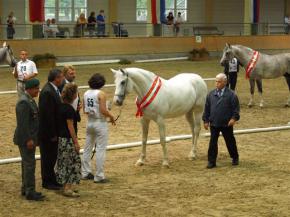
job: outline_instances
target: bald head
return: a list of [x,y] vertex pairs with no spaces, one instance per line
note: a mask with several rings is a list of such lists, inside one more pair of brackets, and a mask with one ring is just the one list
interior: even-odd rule
[[225,74],[223,73],[219,73],[216,77],[216,88],[218,89],[222,89],[226,86],[227,82],[227,78]]

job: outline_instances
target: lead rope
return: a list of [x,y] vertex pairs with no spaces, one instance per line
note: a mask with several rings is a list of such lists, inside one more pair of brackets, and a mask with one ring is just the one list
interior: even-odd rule
[[[123,106],[124,104],[120,107],[119,112],[119,114],[117,116],[114,121],[116,122],[118,120],[122,113]],[[97,146],[96,142],[92,151],[92,155],[91,158],[92,160],[96,152],[96,144]],[[110,121],[106,121],[109,123],[110,123]]]

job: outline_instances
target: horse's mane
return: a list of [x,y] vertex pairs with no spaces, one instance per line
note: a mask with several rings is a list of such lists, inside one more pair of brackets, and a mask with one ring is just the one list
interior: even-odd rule
[[143,69],[135,67],[131,67],[129,68],[125,68],[125,71],[129,73],[128,74],[133,76],[136,75],[138,74],[136,73],[141,73],[143,75],[147,77],[150,77],[151,78],[156,76],[153,72]]

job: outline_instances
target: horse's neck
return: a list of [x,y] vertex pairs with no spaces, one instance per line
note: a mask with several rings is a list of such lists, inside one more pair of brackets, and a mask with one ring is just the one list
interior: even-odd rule
[[133,88],[134,90],[137,94],[139,98],[141,98],[146,95],[147,92],[150,88],[152,84],[153,83],[156,76],[152,73],[147,73],[141,72],[143,73],[138,72],[136,73],[131,73],[130,72],[129,77],[133,83]]
[[6,55],[7,48],[0,48],[0,60],[1,62],[6,59],[3,59],[7,56]]
[[250,49],[251,48],[241,47],[235,47],[234,52],[233,52],[235,57],[236,57],[243,66],[246,67],[247,65],[250,61],[252,57],[254,50]]

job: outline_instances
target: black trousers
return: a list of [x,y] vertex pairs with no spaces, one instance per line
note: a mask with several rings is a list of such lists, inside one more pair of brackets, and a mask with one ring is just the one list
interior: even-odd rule
[[225,73],[227,77],[228,82],[227,83],[227,88],[228,86],[231,90],[235,91],[236,86],[237,82],[237,76],[238,72],[228,72],[226,73]]
[[48,141],[48,139],[46,140],[41,141],[40,145],[41,163],[42,186],[49,185],[53,185],[57,184],[56,177],[54,169],[56,162],[57,159],[58,145],[57,141],[55,142]]
[[21,163],[22,175],[22,185],[21,190],[23,194],[25,193],[26,195],[31,194],[35,192],[35,168],[36,164],[35,159],[35,147],[32,149],[27,149],[26,145],[21,145],[23,146],[18,146],[19,148],[20,154],[22,159]]
[[238,159],[239,157],[235,138],[233,132],[233,127],[219,127],[211,126],[210,129],[211,134],[208,151],[208,161],[211,162],[216,162],[216,160],[218,152],[218,140],[220,132],[222,132],[227,148],[231,158],[234,159]]

